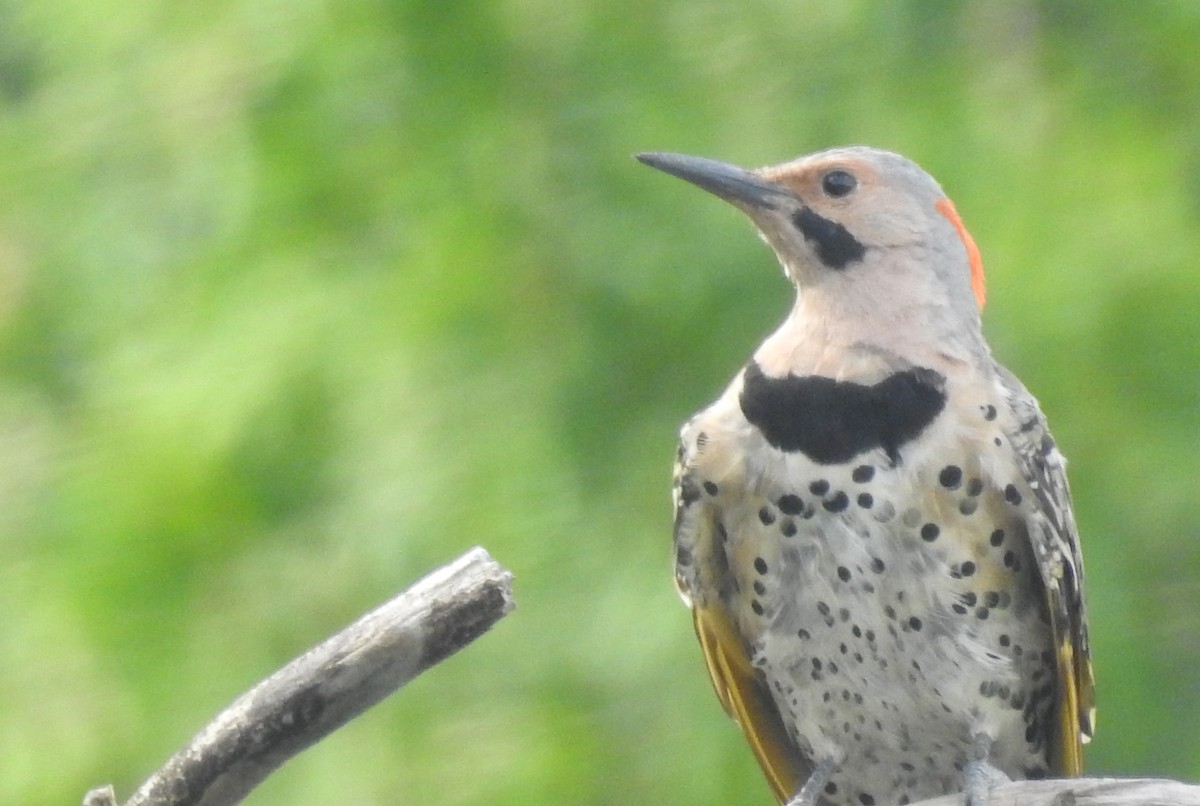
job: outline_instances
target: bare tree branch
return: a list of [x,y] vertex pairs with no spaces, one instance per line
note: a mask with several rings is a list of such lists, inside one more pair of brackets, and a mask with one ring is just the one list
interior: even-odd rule
[[[1200,806],[1200,786],[1186,784],[1170,780],[1146,779],[1077,778],[1028,781],[1016,781],[999,785],[991,790],[987,806]],[[962,795],[951,795],[920,801],[912,806],[962,806]]]
[[[225,806],[238,803],[276,768],[429,668],[476,639],[513,608],[510,573],[478,547],[420,580],[407,590],[285,666],[236,700],[141,786],[124,806]],[[110,787],[90,791],[83,801],[89,806],[116,806]]]

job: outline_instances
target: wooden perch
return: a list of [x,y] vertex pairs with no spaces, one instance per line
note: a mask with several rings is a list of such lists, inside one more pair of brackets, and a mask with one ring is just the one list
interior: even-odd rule
[[[124,806],[225,806],[238,803],[280,765],[483,634],[514,607],[510,573],[478,546],[419,582],[271,675],[231,704],[139,788]],[[101,787],[86,794],[84,806],[117,806],[112,787]]]
[[[1146,779],[1076,778],[1010,782],[995,786],[990,792],[987,806],[1200,806],[1200,786],[1184,784],[1173,780]],[[912,806],[962,806],[962,795],[951,795],[920,801]]]

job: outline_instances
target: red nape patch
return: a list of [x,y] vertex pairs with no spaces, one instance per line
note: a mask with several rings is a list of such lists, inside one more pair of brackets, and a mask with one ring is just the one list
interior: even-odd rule
[[955,228],[966,250],[971,271],[971,282],[973,291],[980,309],[984,307],[986,296],[986,287],[981,255],[977,245],[960,218],[952,202],[948,198],[944,198],[935,203],[935,209],[946,218]]

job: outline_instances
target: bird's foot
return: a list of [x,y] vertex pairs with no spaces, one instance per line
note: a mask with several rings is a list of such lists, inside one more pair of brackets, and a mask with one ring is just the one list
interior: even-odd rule
[[1001,770],[987,762],[991,744],[991,738],[980,734],[974,741],[972,753],[973,757],[967,764],[964,770],[964,806],[987,806],[992,788],[997,785],[1012,780]]

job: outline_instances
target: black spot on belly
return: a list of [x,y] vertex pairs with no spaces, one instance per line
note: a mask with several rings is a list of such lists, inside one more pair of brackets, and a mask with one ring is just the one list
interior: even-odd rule
[[821,262],[827,267],[838,270],[846,268],[850,263],[860,261],[865,253],[865,247],[842,225],[818,214],[807,206],[792,215],[792,222],[812,246]]
[[679,483],[679,496],[681,505],[686,508],[700,499],[701,495],[699,487],[691,476],[684,476]]
[[771,445],[786,452],[801,452],[819,464],[845,463],[857,455],[881,447],[895,464],[899,460],[898,448],[922,432],[941,411],[945,404],[944,377],[930,369],[918,368],[896,373],[871,386],[817,376],[771,378],[765,375],[755,361],[751,361],[745,369],[740,405],[748,421],[759,428]]
[[777,504],[781,511],[790,515],[798,515],[802,513],[804,508],[802,500],[798,496],[789,493],[782,496],[778,499]]

